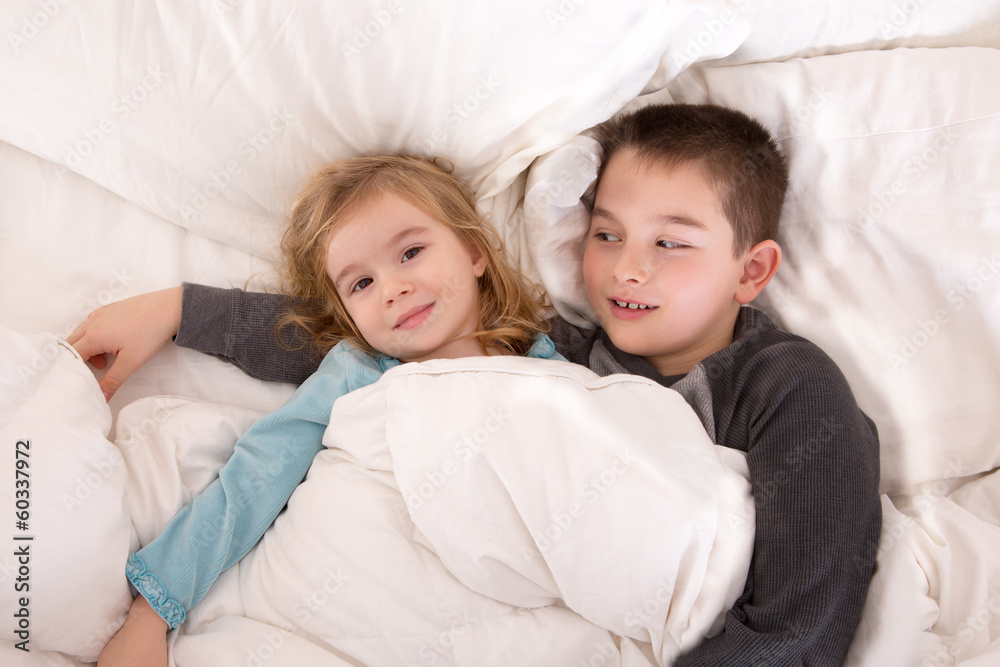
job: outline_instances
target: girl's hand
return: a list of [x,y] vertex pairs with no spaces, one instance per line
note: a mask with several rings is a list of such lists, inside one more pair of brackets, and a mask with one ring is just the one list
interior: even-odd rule
[[166,667],[168,660],[166,637],[168,626],[150,606],[142,595],[138,595],[133,602],[127,617],[123,625],[103,650],[98,659],[98,667]]
[[103,306],[91,312],[87,317],[66,339],[84,359],[101,369],[106,366],[105,352],[117,357],[99,383],[106,400],[110,400],[126,378],[146,362],[169,340],[177,333],[180,322],[183,287],[178,287],[142,294]]

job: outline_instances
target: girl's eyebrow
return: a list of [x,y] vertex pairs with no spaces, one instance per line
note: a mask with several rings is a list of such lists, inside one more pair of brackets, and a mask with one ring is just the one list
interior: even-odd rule
[[[413,225],[402,230],[389,239],[383,246],[383,250],[388,250],[398,245],[411,237],[419,235],[429,230],[426,226],[417,225]],[[349,274],[359,270],[359,263],[350,263],[339,271],[333,280],[334,289],[339,289],[342,282]]]

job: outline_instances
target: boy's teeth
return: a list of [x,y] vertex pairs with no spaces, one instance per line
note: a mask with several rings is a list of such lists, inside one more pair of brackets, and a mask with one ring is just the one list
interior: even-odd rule
[[649,308],[649,306],[633,303],[623,301],[615,300],[616,303],[619,307],[633,309],[645,309]]

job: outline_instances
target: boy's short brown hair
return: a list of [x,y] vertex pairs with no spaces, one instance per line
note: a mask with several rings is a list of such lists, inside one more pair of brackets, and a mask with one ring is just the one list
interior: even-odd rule
[[763,240],[776,239],[784,199],[788,184],[788,171],[786,161],[775,140],[762,124],[740,111],[715,105],[656,104],[612,118],[594,129],[602,148],[602,158],[598,173],[598,186],[605,167],[615,153],[632,150],[641,162],[672,167],[684,164],[695,164],[701,168],[712,187],[734,232],[734,252],[737,256]]

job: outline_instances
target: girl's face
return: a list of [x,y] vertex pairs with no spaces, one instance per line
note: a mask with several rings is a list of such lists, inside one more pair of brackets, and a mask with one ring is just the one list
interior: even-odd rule
[[330,237],[326,257],[326,271],[360,333],[373,348],[405,362],[481,355],[482,351],[477,340],[461,337],[477,330],[480,311],[478,279],[485,270],[486,260],[482,253],[467,247],[455,232],[398,196],[386,195],[343,223]]

